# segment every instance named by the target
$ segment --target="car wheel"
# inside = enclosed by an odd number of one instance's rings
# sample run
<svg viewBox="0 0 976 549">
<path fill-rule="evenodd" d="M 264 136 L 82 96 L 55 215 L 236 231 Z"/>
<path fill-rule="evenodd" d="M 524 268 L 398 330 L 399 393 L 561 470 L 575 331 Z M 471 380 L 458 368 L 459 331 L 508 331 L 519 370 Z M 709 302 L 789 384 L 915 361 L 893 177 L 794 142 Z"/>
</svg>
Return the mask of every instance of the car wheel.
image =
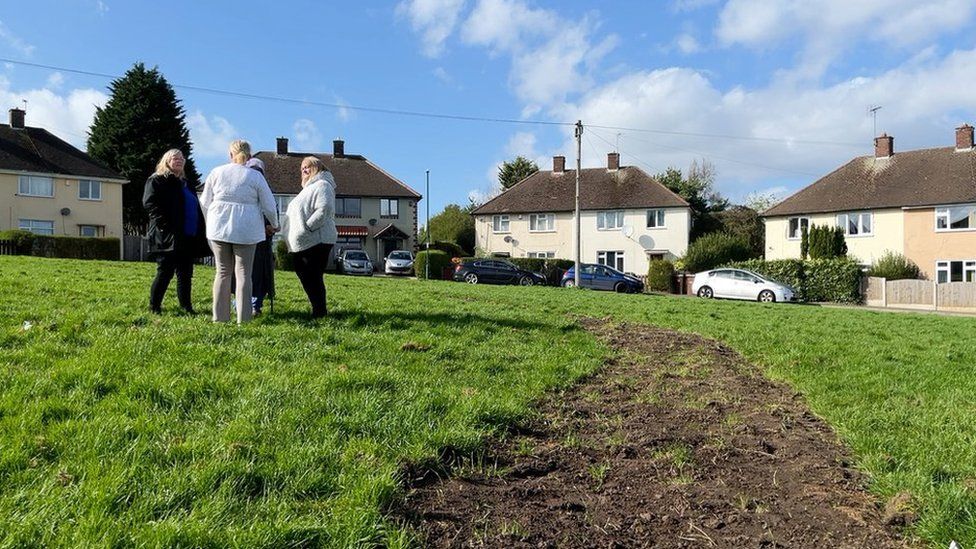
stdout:
<svg viewBox="0 0 976 549">
<path fill-rule="evenodd" d="M 759 302 L 776 302 L 775 293 L 770 290 L 763 290 L 758 297 Z"/>
<path fill-rule="evenodd" d="M 712 289 L 708 286 L 703 286 L 698 290 L 697 295 L 702 298 L 709 299 L 713 297 L 713 293 Z"/>
<path fill-rule="evenodd" d="M 626 284 L 622 282 L 617 282 L 614 287 L 614 291 L 618 293 L 624 293 L 628 291 L 628 289 L 627 284 Z"/>
<path fill-rule="evenodd" d="M 574 279 L 568 279 L 563 283 L 563 287 L 568 288 L 573 288 L 577 285 L 576 284 Z"/>
<path fill-rule="evenodd" d="M 524 276 L 519 279 L 519 285 L 524 286 L 530 286 L 534 285 L 535 281 L 530 277 L 528 276 Z"/>
<path fill-rule="evenodd" d="M 464 280 L 466 283 L 473 284 L 477 284 L 479 280 L 478 281 L 478 276 L 476 273 L 470 272 L 464 276 Z"/>
</svg>

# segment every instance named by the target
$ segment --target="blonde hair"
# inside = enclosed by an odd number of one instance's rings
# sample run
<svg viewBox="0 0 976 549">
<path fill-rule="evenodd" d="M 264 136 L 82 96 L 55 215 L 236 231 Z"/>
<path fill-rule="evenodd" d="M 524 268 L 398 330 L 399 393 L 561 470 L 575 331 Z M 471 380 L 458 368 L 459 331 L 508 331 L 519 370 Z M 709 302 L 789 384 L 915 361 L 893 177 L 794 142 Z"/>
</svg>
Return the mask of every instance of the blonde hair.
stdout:
<svg viewBox="0 0 976 549">
<path fill-rule="evenodd" d="M 244 140 L 235 140 L 230 143 L 229 148 L 229 152 L 233 162 L 242 164 L 251 158 L 251 151 L 250 144 Z"/>
<path fill-rule="evenodd" d="M 170 168 L 169 164 L 173 157 L 177 155 L 184 156 L 181 150 L 176 148 L 174 148 L 165 152 L 156 165 L 155 174 L 160 175 L 168 175 L 172 174 L 178 177 L 184 177 L 185 171 L 182 173 L 176 173 Z"/>
<path fill-rule="evenodd" d="M 323 172 L 327 172 L 328 170 L 323 161 L 317 157 L 313 156 L 307 156 L 302 160 L 301 165 L 302 168 L 308 167 L 311 168 L 309 176 L 319 173 Z"/>
</svg>

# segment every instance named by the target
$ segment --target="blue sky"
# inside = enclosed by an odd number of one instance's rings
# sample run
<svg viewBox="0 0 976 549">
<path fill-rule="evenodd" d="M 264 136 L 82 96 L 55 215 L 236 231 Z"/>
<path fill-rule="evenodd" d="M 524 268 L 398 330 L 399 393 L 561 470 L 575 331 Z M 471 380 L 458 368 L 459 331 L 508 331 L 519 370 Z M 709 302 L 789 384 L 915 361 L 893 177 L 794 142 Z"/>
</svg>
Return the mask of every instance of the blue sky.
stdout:
<svg viewBox="0 0 976 549">
<path fill-rule="evenodd" d="M 693 159 L 707 159 L 716 166 L 718 191 L 740 202 L 753 193 L 772 193 L 782 198 L 854 156 L 871 153 L 873 128 L 867 107 L 880 104 L 877 129 L 895 136 L 895 150 L 952 145 L 955 126 L 976 122 L 976 4 L 970 0 L 696 0 L 600 2 L 508 0 L 407 0 L 393 2 L 267 2 L 123 2 L 114 0 L 6 1 L 0 13 L 0 58 L 121 76 L 135 61 L 158 67 L 171 83 L 353 106 L 542 122 L 584 121 L 583 166 L 600 166 L 618 143 L 623 163 L 654 173 L 671 166 L 685 170 Z M 431 211 L 496 192 L 494 174 L 499 163 L 521 153 L 548 170 L 553 154 L 575 155 L 571 126 L 463 121 L 404 116 L 215 95 L 176 87 L 188 115 L 196 162 L 203 173 L 224 161 L 227 141 L 245 137 L 259 150 L 273 150 L 276 136 L 289 137 L 292 150 L 330 151 L 332 138 L 344 138 L 347 152 L 363 154 L 423 194 L 425 169 L 431 169 Z M 7 62 L 0 65 L 0 101 L 6 109 L 28 101 L 27 124 L 45 127 L 81 147 L 95 107 L 107 101 L 107 79 Z"/>
</svg>

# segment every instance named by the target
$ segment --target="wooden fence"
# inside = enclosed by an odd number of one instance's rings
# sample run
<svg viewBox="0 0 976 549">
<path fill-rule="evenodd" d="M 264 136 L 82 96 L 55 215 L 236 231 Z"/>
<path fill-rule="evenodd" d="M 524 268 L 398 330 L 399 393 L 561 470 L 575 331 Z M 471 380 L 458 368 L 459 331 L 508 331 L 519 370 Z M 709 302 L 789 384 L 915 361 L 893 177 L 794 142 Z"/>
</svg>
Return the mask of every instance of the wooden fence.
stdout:
<svg viewBox="0 0 976 549">
<path fill-rule="evenodd" d="M 962 282 L 938 283 L 934 281 L 916 280 L 904 280 L 888 281 L 884 278 L 864 277 L 861 291 L 868 306 L 971 312 L 976 312 L 976 282 Z"/>
</svg>

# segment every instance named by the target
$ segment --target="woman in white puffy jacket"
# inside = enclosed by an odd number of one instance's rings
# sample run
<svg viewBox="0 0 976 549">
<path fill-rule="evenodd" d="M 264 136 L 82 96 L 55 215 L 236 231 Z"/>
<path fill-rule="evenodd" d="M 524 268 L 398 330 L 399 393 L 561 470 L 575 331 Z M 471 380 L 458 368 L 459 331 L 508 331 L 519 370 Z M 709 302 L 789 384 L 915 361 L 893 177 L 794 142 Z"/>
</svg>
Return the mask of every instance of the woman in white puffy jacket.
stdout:
<svg viewBox="0 0 976 549">
<path fill-rule="evenodd" d="M 302 191 L 289 203 L 283 224 L 284 233 L 295 271 L 311 304 L 313 319 L 327 315 L 326 292 L 323 278 L 325 267 L 337 237 L 335 221 L 336 185 L 332 175 L 320 159 L 312 155 L 303 159 L 301 166 Z"/>
<path fill-rule="evenodd" d="M 231 272 L 236 275 L 237 315 L 238 323 L 248 322 L 252 317 L 251 298 L 251 273 L 256 245 L 266 238 L 265 218 L 274 222 L 272 230 L 277 232 L 277 212 L 274 198 L 266 181 L 260 173 L 245 166 L 251 155 L 250 145 L 246 141 L 236 140 L 230 144 L 229 151 L 231 162 L 216 168 L 208 175 L 200 201 L 206 216 L 207 237 L 214 252 L 216 271 L 213 287 L 213 321 L 226 323 L 231 318 L 230 301 Z"/>
</svg>

